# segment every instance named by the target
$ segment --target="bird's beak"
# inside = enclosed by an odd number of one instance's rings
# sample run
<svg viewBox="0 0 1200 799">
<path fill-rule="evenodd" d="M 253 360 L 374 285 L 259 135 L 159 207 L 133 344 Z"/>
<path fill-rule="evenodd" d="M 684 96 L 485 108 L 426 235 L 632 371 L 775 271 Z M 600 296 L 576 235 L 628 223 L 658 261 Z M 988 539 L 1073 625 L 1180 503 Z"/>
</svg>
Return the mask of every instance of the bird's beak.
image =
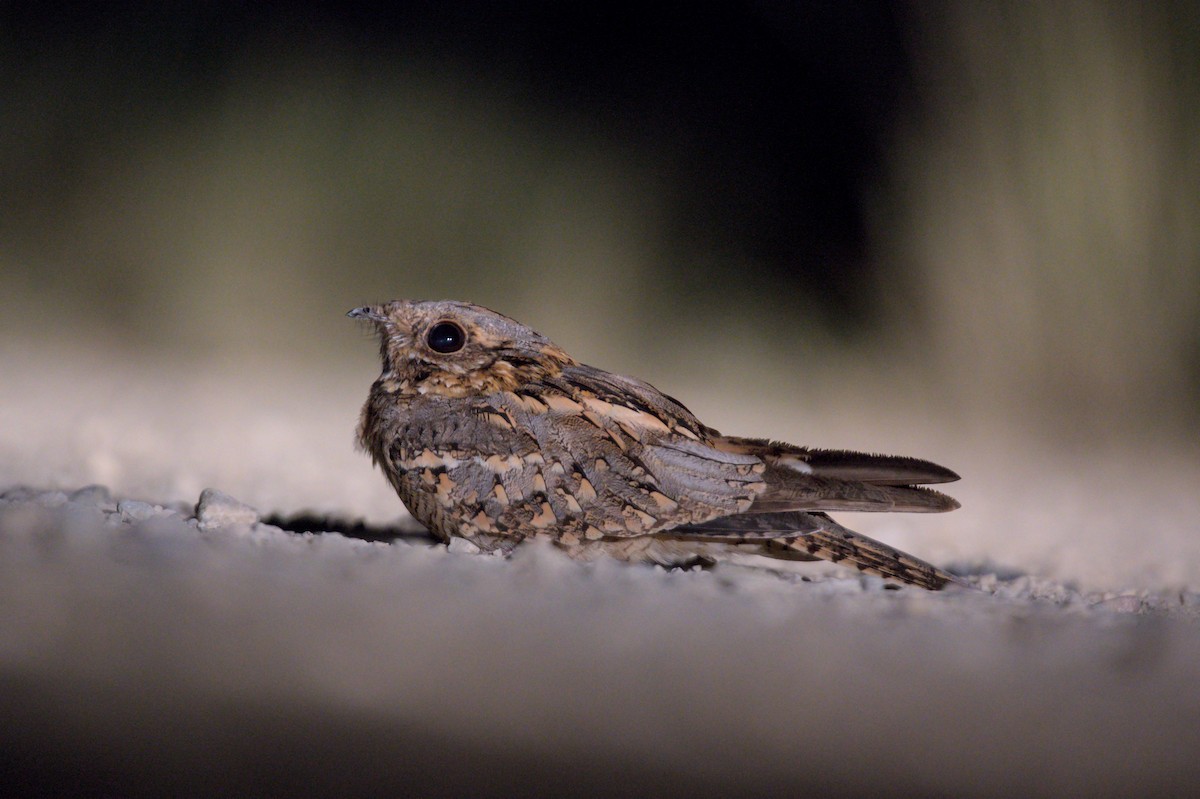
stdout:
<svg viewBox="0 0 1200 799">
<path fill-rule="evenodd" d="M 383 323 L 387 321 L 387 317 L 382 312 L 378 306 L 363 306 L 350 310 L 347 314 L 348 317 L 356 319 L 363 319 L 378 323 Z"/>
</svg>

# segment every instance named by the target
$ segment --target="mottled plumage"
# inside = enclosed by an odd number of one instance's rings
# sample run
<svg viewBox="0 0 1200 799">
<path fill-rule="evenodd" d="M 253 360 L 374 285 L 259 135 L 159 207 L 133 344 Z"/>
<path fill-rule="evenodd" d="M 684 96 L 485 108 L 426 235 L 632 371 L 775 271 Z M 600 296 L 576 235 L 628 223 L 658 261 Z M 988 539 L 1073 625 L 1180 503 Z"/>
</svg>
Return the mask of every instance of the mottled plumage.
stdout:
<svg viewBox="0 0 1200 799">
<path fill-rule="evenodd" d="M 445 541 L 460 535 L 486 550 L 508 550 L 528 537 L 547 536 L 574 558 L 603 556 L 674 564 L 744 552 L 794 560 L 825 559 L 929 589 L 940 589 L 955 578 L 938 568 L 840 526 L 821 511 L 947 511 L 959 506 L 953 499 L 918 485 L 956 480 L 955 473 L 924 460 L 797 447 L 780 442 L 724 436 L 699 422 L 681 403 L 639 380 L 581 364 L 544 337 L 513 320 L 481 307 L 459 301 L 401 301 L 355 309 L 348 315 L 373 322 L 379 330 L 383 368 L 362 411 L 358 437 L 416 519 Z"/>
</svg>

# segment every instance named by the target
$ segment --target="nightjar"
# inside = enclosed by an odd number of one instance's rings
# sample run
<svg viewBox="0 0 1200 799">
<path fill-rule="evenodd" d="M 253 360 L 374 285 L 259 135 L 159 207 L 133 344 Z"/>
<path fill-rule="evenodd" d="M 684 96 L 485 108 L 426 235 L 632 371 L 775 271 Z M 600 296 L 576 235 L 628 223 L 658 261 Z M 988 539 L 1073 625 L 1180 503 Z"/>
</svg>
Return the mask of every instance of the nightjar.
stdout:
<svg viewBox="0 0 1200 799">
<path fill-rule="evenodd" d="M 827 560 L 847 564 L 861 571 L 935 590 L 959 580 L 930 564 L 838 525 L 824 511 L 949 511 L 959 506 L 954 499 L 919 485 L 953 481 L 959 477 L 946 468 L 918 459 L 806 448 L 769 440 L 726 436 L 700 422 L 685 406 L 643 381 L 579 363 L 550 340 L 514 320 L 482 307 L 462 302 L 401 300 L 353 309 L 348 316 L 373 322 L 379 332 L 382 369 L 362 410 L 357 438 L 415 518 L 445 542 L 460 535 L 487 551 L 508 551 L 525 539 L 545 536 L 575 558 L 612 557 L 671 565 L 717 560 L 734 552 L 792 560 Z"/>
</svg>

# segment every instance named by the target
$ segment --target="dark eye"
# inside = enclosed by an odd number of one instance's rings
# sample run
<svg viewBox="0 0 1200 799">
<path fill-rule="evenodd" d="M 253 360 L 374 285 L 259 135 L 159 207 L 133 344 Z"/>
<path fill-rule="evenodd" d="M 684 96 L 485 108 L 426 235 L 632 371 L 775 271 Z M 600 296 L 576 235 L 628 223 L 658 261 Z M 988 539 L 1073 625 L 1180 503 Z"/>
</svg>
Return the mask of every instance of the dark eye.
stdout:
<svg viewBox="0 0 1200 799">
<path fill-rule="evenodd" d="M 455 323 L 447 321 L 436 323 L 429 331 L 426 338 L 428 346 L 435 352 L 446 354 L 458 351 L 464 346 L 466 335 L 462 328 Z"/>
</svg>

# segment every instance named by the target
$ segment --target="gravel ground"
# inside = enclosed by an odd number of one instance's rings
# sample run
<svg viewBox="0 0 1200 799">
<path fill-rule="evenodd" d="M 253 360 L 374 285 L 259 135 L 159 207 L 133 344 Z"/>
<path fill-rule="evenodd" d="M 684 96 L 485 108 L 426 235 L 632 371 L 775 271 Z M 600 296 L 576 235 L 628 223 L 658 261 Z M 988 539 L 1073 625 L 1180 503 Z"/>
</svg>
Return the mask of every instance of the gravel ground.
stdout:
<svg viewBox="0 0 1200 799">
<path fill-rule="evenodd" d="M 706 421 L 728 431 L 831 447 L 878 449 L 930 458 L 964 475 L 948 489 L 964 506 L 951 514 L 841 514 L 838 521 L 965 576 L 981 590 L 938 593 L 899 589 L 822 562 L 767 570 L 755 561 L 696 572 L 566 561 L 551 549 L 522 547 L 510 561 L 452 551 L 427 539 L 350 438 L 375 366 L 369 346 L 360 363 L 301 372 L 254 361 L 186 367 L 29 346 L 1 348 L 0 463 L 0 778 L 29 795 L 790 795 L 1133 795 L 1198 793 L 1200 737 L 1200 455 L 1186 439 L 1092 436 L 1072 447 L 986 413 L 942 414 L 857 378 L 801 398 L 781 390 L 747 400 L 738 387 L 668 384 Z"/>
<path fill-rule="evenodd" d="M 331 518 L 269 518 L 222 492 L 206 490 L 194 505 L 115 498 L 101 485 L 71 491 L 0 488 L 0 677 L 6 778 L 25 793 L 77 792 L 108 795 L 317 794 L 786 794 L 1149 795 L 1200 787 L 1200 592 L 1190 590 L 1091 591 L 974 562 L 951 564 L 979 589 L 938 593 L 893 588 L 835 567 L 781 571 L 750 563 L 689 571 L 571 562 L 546 546 L 523 547 L 510 560 L 459 553 L 435 544 L 417 530 Z"/>
</svg>

